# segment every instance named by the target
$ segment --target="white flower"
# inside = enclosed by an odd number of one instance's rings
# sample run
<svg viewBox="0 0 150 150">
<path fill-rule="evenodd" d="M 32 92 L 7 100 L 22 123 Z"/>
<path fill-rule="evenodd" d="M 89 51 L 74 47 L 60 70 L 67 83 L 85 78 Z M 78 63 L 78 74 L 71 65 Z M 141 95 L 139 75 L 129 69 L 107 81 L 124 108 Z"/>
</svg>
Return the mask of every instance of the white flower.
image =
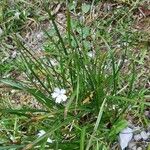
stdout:
<svg viewBox="0 0 150 150">
<path fill-rule="evenodd" d="M 49 137 L 47 140 L 48 143 L 52 143 L 53 142 Z"/>
<path fill-rule="evenodd" d="M 119 142 L 122 150 L 123 150 L 127 147 L 133 136 L 133 130 L 130 128 L 128 127 L 124 129 L 119 135 Z"/>
<path fill-rule="evenodd" d="M 95 57 L 95 52 L 94 51 L 90 51 L 87 53 L 88 57 L 93 58 Z"/>
<path fill-rule="evenodd" d="M 21 12 L 16 12 L 14 15 L 15 19 L 19 19 L 20 13 Z"/>
<path fill-rule="evenodd" d="M 38 134 L 37 133 L 38 137 L 39 137 L 43 136 L 46 132 L 44 130 L 40 130 Z M 48 143 L 52 143 L 53 142 L 49 137 L 47 140 Z"/>
<path fill-rule="evenodd" d="M 51 94 L 52 98 L 54 98 L 56 103 L 66 102 L 65 101 L 67 100 L 67 96 L 64 94 L 66 94 L 66 90 L 64 89 L 55 88 L 53 93 Z"/>
</svg>

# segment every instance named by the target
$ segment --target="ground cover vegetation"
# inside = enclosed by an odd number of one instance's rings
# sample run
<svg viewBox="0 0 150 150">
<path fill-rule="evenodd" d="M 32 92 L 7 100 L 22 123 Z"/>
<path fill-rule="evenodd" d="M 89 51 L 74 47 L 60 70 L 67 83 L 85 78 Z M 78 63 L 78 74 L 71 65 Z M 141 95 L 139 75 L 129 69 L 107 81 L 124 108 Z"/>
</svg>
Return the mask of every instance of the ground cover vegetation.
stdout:
<svg viewBox="0 0 150 150">
<path fill-rule="evenodd" d="M 131 126 L 140 126 L 148 131 L 149 124 L 150 90 L 150 63 L 149 59 L 150 53 L 150 17 L 149 1 L 136 0 L 104 1 L 95 0 L 91 1 L 43 1 L 3 0 L 0 4 L 0 55 L 1 59 L 0 72 L 1 77 L 0 82 L 1 95 L 0 106 L 0 149 L 20 150 L 37 149 L 43 150 L 47 149 L 78 150 L 95 150 L 124 149 L 122 145 L 118 142 L 119 134 L 125 128 Z M 149 150 L 150 146 L 147 141 L 145 149 Z"/>
</svg>

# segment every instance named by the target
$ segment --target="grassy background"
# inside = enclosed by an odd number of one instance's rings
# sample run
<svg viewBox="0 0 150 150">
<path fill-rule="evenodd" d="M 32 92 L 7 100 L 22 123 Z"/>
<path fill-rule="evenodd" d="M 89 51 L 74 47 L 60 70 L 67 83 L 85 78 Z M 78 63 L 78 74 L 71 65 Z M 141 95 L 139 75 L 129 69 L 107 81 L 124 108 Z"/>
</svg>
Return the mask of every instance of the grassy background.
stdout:
<svg viewBox="0 0 150 150">
<path fill-rule="evenodd" d="M 0 129 L 1 149 L 63 149 L 74 149 L 87 150 L 110 149 L 115 145 L 117 150 L 119 144 L 114 144 L 118 137 L 118 133 L 128 125 L 129 120 L 135 125 L 140 125 L 148 127 L 149 121 L 144 114 L 145 110 L 150 106 L 149 101 L 149 67 L 148 69 L 149 44 L 148 40 L 150 32 L 139 24 L 143 21 L 147 24 L 148 20 L 146 16 L 142 21 L 139 14 L 139 7 L 144 5 L 145 10 L 144 1 L 138 1 L 104 2 L 98 1 L 95 3 L 88 2 L 78 3 L 68 2 L 67 5 L 62 2 L 56 3 L 22 1 L 18 1 L 14 3 L 2 0 L 0 8 L 0 16 L 1 28 L 3 32 L 1 36 L 1 56 L 2 62 L 0 67 L 1 73 L 1 78 L 2 100 L 0 104 L 1 116 Z M 51 95 L 55 87 L 66 89 L 68 98 L 67 102 L 60 104 L 56 104 L 52 98 Z M 23 107 L 16 109 L 17 97 L 12 95 L 20 90 L 21 95 L 26 95 L 21 99 L 21 96 L 17 99 L 25 100 L 31 101 L 33 107 L 31 107 L 26 102 Z M 44 31 L 44 40 L 38 41 L 37 38 L 36 45 L 30 38 L 38 31 Z M 37 133 L 43 129 L 47 132 L 45 135 L 39 138 L 37 137 Z M 47 136 L 55 141 L 51 144 L 47 144 Z M 88 57 L 88 52 L 94 52 L 94 57 Z M 20 12 L 19 19 L 14 17 L 16 12 Z M 40 42 L 40 49 L 33 49 Z M 12 57 L 13 52 L 17 52 L 16 58 Z M 56 61 L 57 65 L 52 64 L 52 60 Z M 14 106 L 11 102 L 14 97 Z M 12 88 L 16 89 L 13 94 Z"/>
</svg>

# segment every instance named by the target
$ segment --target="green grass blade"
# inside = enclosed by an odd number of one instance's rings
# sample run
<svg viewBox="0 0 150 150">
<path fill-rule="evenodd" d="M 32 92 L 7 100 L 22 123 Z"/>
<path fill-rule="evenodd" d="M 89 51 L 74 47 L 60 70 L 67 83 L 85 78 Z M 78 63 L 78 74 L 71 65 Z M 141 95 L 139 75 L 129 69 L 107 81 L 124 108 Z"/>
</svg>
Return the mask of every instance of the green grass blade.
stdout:
<svg viewBox="0 0 150 150">
<path fill-rule="evenodd" d="M 63 122 L 60 124 L 57 123 L 55 124 L 54 125 L 47 133 L 33 141 L 31 144 L 26 145 L 23 149 L 24 150 L 29 150 L 39 143 L 40 141 L 44 139 L 49 137 L 49 135 L 58 129 L 59 129 L 63 126 L 67 124 L 68 122 L 66 119 L 65 122 Z"/>
<path fill-rule="evenodd" d="M 98 116 L 95 124 L 93 132 L 89 140 L 87 145 L 86 150 L 89 150 L 91 146 L 93 138 L 97 130 L 101 120 L 104 108 L 104 106 L 106 102 L 106 98 L 105 98 L 100 108 Z"/>
<path fill-rule="evenodd" d="M 129 87 L 128 98 L 131 96 L 133 88 L 133 86 L 135 79 L 135 63 L 133 61 L 132 66 L 132 73 L 131 78 L 129 82 Z"/>
<path fill-rule="evenodd" d="M 14 149 L 12 150 L 17 149 L 21 149 L 25 147 L 25 145 L 14 145 L 16 144 L 9 146 L 0 146 L 0 150 L 9 150 Z"/>
<path fill-rule="evenodd" d="M 55 104 L 54 101 L 53 101 L 48 98 L 47 97 L 47 96 L 40 91 L 36 89 L 33 89 L 21 84 L 20 82 L 15 82 L 11 80 L 5 79 L 1 79 L 0 81 L 3 83 L 8 85 L 11 86 L 16 89 L 17 87 L 17 89 L 25 91 L 29 93 L 35 97 L 42 105 L 47 105 L 45 106 L 50 108 L 52 105 L 53 104 Z"/>
<path fill-rule="evenodd" d="M 16 82 L 12 80 L 8 79 L 0 79 L 0 82 L 5 83 L 3 84 L 9 85 L 14 88 L 16 89 L 23 90 L 26 88 L 20 83 L 16 81 Z"/>
<path fill-rule="evenodd" d="M 57 34 L 59 38 L 60 42 L 62 45 L 62 47 L 64 51 L 65 55 L 68 55 L 67 48 L 66 50 L 65 44 L 59 30 L 56 23 L 55 24 L 54 16 L 52 16 L 51 11 L 47 6 L 48 6 L 45 2 L 44 7 L 49 16 L 50 21 L 51 20 Z"/>
<path fill-rule="evenodd" d="M 81 131 L 80 144 L 80 150 L 84 150 L 85 141 L 86 129 L 84 126 Z"/>
</svg>

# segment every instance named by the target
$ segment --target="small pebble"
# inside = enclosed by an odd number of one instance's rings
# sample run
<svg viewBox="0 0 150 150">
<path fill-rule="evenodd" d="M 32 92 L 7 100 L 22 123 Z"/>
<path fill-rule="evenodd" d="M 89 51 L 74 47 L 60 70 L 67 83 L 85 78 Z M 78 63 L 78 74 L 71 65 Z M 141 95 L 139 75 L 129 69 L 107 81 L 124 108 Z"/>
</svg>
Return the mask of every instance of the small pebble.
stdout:
<svg viewBox="0 0 150 150">
<path fill-rule="evenodd" d="M 128 146 L 131 150 L 135 145 L 136 147 L 136 143 L 134 142 L 131 142 L 131 144 L 130 142 Z"/>
<path fill-rule="evenodd" d="M 144 113 L 146 117 L 148 117 L 150 120 L 150 111 L 145 111 Z"/>
<path fill-rule="evenodd" d="M 142 136 L 143 140 L 147 140 L 148 138 L 148 134 L 144 131 L 141 132 L 141 138 Z"/>
<path fill-rule="evenodd" d="M 137 141 L 141 140 L 142 138 L 141 134 L 137 134 L 135 135 L 134 136 L 134 140 Z"/>
<path fill-rule="evenodd" d="M 133 147 L 132 148 L 131 150 L 137 150 L 136 145 Z"/>
<path fill-rule="evenodd" d="M 142 150 L 142 147 L 139 147 L 135 150 Z"/>
<path fill-rule="evenodd" d="M 149 111 L 145 111 L 144 113 L 146 117 L 147 116 L 149 115 Z"/>
</svg>

